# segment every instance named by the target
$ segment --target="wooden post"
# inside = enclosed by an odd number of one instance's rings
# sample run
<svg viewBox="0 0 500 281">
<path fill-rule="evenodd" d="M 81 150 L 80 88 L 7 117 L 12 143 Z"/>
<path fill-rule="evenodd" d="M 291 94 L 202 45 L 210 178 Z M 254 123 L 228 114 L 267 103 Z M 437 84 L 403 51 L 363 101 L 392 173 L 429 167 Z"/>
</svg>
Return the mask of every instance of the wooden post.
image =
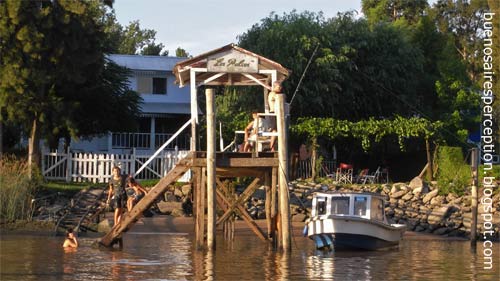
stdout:
<svg viewBox="0 0 500 281">
<path fill-rule="evenodd" d="M 291 251 L 290 219 L 288 184 L 287 185 L 288 174 L 287 155 L 288 155 L 286 146 L 287 140 L 285 124 L 284 95 L 280 94 L 276 96 L 277 105 L 276 112 L 278 136 L 278 151 L 279 165 L 278 169 L 279 181 L 280 206 L 282 241 L 282 246 L 284 251 Z"/>
<path fill-rule="evenodd" d="M 273 245 L 276 247 L 279 243 L 279 239 L 277 239 L 276 232 L 277 231 L 276 227 L 278 222 L 277 219 L 277 197 L 276 199 L 277 194 L 278 172 L 278 168 L 273 166 L 272 170 L 271 183 L 271 216 L 273 220 L 272 229 L 271 231 L 273 239 Z"/>
<path fill-rule="evenodd" d="M 272 198 L 271 189 L 271 174 L 267 171 L 264 176 L 264 181 L 266 193 L 265 202 L 265 207 L 266 219 L 267 227 L 268 239 L 272 237 L 272 223 L 271 206 L 271 202 Z"/>
<path fill-rule="evenodd" d="M 67 156 L 66 163 L 66 182 L 71 182 L 72 178 L 72 154 L 70 150 L 70 149 L 69 145 L 66 152 L 66 158 Z"/>
<path fill-rule="evenodd" d="M 195 224 L 196 248 L 198 249 L 202 249 L 204 244 L 204 236 L 205 206 L 204 201 L 205 203 L 205 189 L 206 175 L 205 177 L 206 169 L 204 168 L 196 168 L 196 177 L 195 181 L 196 187 L 196 220 Z"/>
<path fill-rule="evenodd" d="M 432 181 L 433 179 L 433 160 L 431 156 L 430 149 L 430 143 L 428 138 L 425 139 L 426 147 L 426 154 L 428 166 L 427 167 L 427 174 L 428 180 Z"/>
<path fill-rule="evenodd" d="M 196 73 L 192 68 L 190 71 L 190 91 L 191 113 L 191 135 L 190 150 L 192 151 L 196 151 L 197 130 L 198 118 L 197 92 L 196 77 Z"/>
<path fill-rule="evenodd" d="M 206 103 L 207 125 L 207 197 L 207 245 L 209 250 L 215 250 L 216 222 L 215 211 L 216 213 L 215 188 L 216 188 L 215 181 L 216 172 L 215 167 L 216 132 L 215 121 L 216 123 L 215 112 L 215 104 L 214 89 L 206 89 Z"/>
<path fill-rule="evenodd" d="M 476 246 L 477 228 L 477 212 L 478 210 L 477 201 L 478 194 L 477 196 L 478 174 L 479 152 L 479 148 L 472 148 L 471 155 L 471 159 L 472 181 L 471 204 L 472 217 L 471 226 L 471 244 L 474 248 Z"/>
</svg>

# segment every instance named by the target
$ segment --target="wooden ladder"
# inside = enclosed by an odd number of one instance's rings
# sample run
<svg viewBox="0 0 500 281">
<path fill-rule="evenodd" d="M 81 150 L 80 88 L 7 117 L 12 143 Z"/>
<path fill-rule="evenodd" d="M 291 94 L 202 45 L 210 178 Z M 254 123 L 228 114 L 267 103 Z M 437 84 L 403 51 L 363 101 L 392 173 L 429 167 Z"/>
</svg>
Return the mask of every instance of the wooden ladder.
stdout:
<svg viewBox="0 0 500 281">
<path fill-rule="evenodd" d="M 131 211 L 122 215 L 121 222 L 115 225 L 99 242 L 102 246 L 111 247 L 116 243 L 119 243 L 121 247 L 121 234 L 130 228 L 145 210 L 147 210 L 154 201 L 166 191 L 169 185 L 179 179 L 183 174 L 189 170 L 192 164 L 191 155 L 187 155 L 185 158 L 181 159 L 171 171 L 164 177 L 135 205 Z"/>
</svg>

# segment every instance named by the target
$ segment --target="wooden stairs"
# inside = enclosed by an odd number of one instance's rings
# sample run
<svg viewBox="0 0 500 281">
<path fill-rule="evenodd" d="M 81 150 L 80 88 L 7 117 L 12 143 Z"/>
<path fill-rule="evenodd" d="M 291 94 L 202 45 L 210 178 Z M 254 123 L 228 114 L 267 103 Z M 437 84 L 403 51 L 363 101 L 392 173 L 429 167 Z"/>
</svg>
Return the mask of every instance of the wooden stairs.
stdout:
<svg viewBox="0 0 500 281">
<path fill-rule="evenodd" d="M 127 212 L 122 215 L 121 222 L 113 226 L 113 227 L 105 236 L 100 239 L 99 243 L 104 246 L 111 247 L 116 243 L 121 243 L 121 234 L 129 229 L 142 214 L 146 210 L 154 203 L 158 196 L 162 196 L 167 189 L 169 185 L 176 181 L 186 172 L 192 167 L 192 156 L 189 154 L 178 162 L 175 167 L 152 188 L 134 207 L 130 212 Z"/>
<path fill-rule="evenodd" d="M 97 187 L 89 187 L 76 194 L 71 200 L 63 214 L 58 220 L 55 229 L 56 236 L 60 228 L 64 229 L 68 229 L 70 228 L 77 232 L 97 231 L 88 226 L 95 221 L 101 212 L 103 212 L 105 208 L 105 204 L 103 200 L 104 196 L 104 189 Z"/>
</svg>

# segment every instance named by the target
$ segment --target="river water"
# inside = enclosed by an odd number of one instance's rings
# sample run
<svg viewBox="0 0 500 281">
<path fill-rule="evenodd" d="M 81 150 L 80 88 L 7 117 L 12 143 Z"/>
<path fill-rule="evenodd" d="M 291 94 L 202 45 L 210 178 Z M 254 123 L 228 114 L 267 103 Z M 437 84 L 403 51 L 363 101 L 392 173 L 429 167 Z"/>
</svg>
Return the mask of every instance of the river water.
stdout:
<svg viewBox="0 0 500 281">
<path fill-rule="evenodd" d="M 274 251 L 253 235 L 236 236 L 234 241 L 224 241 L 219 234 L 216 241 L 217 248 L 215 252 L 196 251 L 193 247 L 194 236 L 188 234 L 170 233 L 139 233 L 129 232 L 124 237 L 125 244 L 123 250 L 101 249 L 93 245 L 97 238 L 79 237 L 80 248 L 72 250 L 64 250 L 61 245 L 64 238 L 51 236 L 2 234 L 0 238 L 0 280 L 175 280 L 499 280 L 500 256 L 498 251 L 499 245 L 495 244 L 493 270 L 483 270 L 483 244 L 479 242 L 475 255 L 471 250 L 468 241 L 421 240 L 415 237 L 402 240 L 399 250 L 383 252 L 328 252 L 316 250 L 312 241 L 302 237 L 294 237 L 292 253 L 287 255 Z"/>
</svg>

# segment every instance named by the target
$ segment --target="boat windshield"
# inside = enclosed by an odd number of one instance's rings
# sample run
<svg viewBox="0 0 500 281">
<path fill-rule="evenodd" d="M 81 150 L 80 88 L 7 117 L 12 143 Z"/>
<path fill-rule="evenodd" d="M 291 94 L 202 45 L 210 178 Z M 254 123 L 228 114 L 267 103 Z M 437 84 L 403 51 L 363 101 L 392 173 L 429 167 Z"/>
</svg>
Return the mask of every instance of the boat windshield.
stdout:
<svg viewBox="0 0 500 281">
<path fill-rule="evenodd" d="M 341 215 L 349 215 L 349 197 L 332 197 L 331 208 L 331 212 L 332 214 Z"/>
<path fill-rule="evenodd" d="M 317 197 L 316 208 L 316 215 L 322 215 L 326 214 L 326 198 L 324 197 Z"/>
<path fill-rule="evenodd" d="M 367 197 L 363 196 L 355 196 L 354 199 L 354 215 L 364 216 L 366 215 L 367 205 Z"/>
</svg>

